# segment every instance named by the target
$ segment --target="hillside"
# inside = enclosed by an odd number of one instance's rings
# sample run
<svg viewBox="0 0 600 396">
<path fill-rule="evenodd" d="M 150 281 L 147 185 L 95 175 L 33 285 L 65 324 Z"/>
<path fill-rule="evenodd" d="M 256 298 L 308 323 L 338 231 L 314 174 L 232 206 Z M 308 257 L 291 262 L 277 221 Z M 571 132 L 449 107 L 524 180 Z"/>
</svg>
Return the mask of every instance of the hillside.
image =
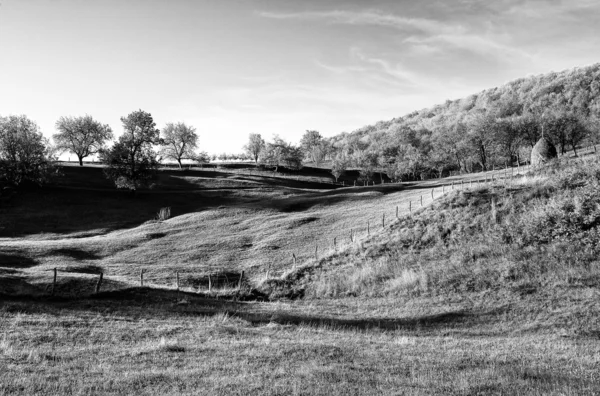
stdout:
<svg viewBox="0 0 600 396">
<path fill-rule="evenodd" d="M 312 298 L 340 298 L 345 297 L 396 298 L 406 301 L 437 299 L 469 298 L 473 304 L 493 309 L 515 304 L 512 311 L 546 316 L 549 321 L 542 326 L 555 332 L 556 327 L 597 336 L 600 328 L 600 307 L 597 302 L 600 284 L 599 240 L 600 210 L 600 162 L 597 156 L 588 156 L 584 161 L 558 160 L 543 168 L 536 169 L 507 182 L 481 185 L 474 188 L 451 192 L 447 197 L 413 214 L 403 217 L 375 235 L 348 248 L 295 271 L 290 271 L 279 279 L 264 282 L 262 287 L 273 295 L 301 295 Z M 562 306 L 560 319 L 547 310 L 549 302 L 553 307 Z"/>
<path fill-rule="evenodd" d="M 540 170 L 520 169 L 523 174 L 496 172 L 493 184 L 490 174 L 456 178 L 441 186 L 434 181 L 408 186 L 389 185 L 318 191 L 286 187 L 212 191 L 222 203 L 206 201 L 208 192 L 188 194 L 158 193 L 128 199 L 147 202 L 148 217 L 161 196 L 173 205 L 172 217 L 159 222 L 154 219 L 108 229 L 90 222 L 85 233 L 64 228 L 48 234 L 32 234 L 0 239 L 0 366 L 0 394 L 197 394 L 199 390 L 219 394 L 383 394 L 405 389 L 412 394 L 598 394 L 598 340 L 600 325 L 598 244 L 600 162 L 589 152 L 584 161 L 564 158 Z M 239 293 L 241 297 L 265 296 L 273 302 L 233 302 L 237 287 L 220 283 L 220 276 L 236 276 L 244 268 L 250 276 Z M 324 247 L 316 260 L 312 255 L 313 242 L 339 236 L 337 248 Z M 306 250 L 295 269 L 289 255 L 296 249 Z M 53 267 L 59 268 L 55 296 L 51 297 Z M 134 203 L 109 216 L 122 217 L 136 208 Z M 100 293 L 94 293 L 100 270 L 105 274 Z M 185 214 L 178 205 L 196 199 Z M 176 290 L 174 271 L 180 271 L 181 287 Z M 213 273 L 213 292 L 208 292 L 207 277 Z M 105 205 L 103 195 L 98 195 L 92 205 Z M 370 236 L 365 229 L 367 219 L 373 221 Z M 141 269 L 146 271 L 142 288 L 138 278 Z M 383 214 L 389 215 L 385 228 L 379 222 Z M 399 219 L 394 218 L 394 206 L 400 206 Z M 350 242 L 348 228 L 358 231 Z M 32 208 L 32 200 L 18 203 Z M 425 207 L 416 206 L 423 195 Z"/>
<path fill-rule="evenodd" d="M 465 98 L 453 100 L 394 119 L 375 123 L 349 133 L 344 133 L 329 139 L 336 153 L 342 153 L 356 166 L 366 169 L 368 164 L 376 168 L 384 169 L 391 178 L 417 179 L 420 174 L 438 176 L 452 170 L 467 172 L 490 169 L 528 161 L 530 150 L 544 132 L 545 136 L 552 140 L 562 154 L 587 142 L 595 145 L 600 138 L 600 64 L 560 72 L 522 78 L 496 88 L 491 88 Z"/>
</svg>

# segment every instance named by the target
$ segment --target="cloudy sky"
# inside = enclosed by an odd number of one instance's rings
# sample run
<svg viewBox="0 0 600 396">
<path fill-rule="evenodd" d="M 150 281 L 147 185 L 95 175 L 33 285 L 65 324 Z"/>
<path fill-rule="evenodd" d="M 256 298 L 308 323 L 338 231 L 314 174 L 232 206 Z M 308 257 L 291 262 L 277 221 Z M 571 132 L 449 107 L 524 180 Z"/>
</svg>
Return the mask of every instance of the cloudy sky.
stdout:
<svg viewBox="0 0 600 396">
<path fill-rule="evenodd" d="M 498 0 L 494 1 L 464 0 L 373 0 L 369 1 L 309 0 L 0 0 L 0 115 L 25 114 L 37 121 L 47 137 L 55 133 L 54 123 L 60 116 L 89 114 L 104 123 L 110 124 L 117 135 L 123 130 L 118 118 L 140 108 L 151 113 L 160 128 L 167 122 L 184 121 L 198 128 L 202 149 L 212 153 L 240 152 L 250 132 L 262 134 L 267 139 L 276 133 L 295 143 L 306 129 L 315 129 L 328 136 L 401 115 L 448 100 L 454 99 L 525 76 L 593 64 L 600 61 L 600 0 Z"/>
</svg>

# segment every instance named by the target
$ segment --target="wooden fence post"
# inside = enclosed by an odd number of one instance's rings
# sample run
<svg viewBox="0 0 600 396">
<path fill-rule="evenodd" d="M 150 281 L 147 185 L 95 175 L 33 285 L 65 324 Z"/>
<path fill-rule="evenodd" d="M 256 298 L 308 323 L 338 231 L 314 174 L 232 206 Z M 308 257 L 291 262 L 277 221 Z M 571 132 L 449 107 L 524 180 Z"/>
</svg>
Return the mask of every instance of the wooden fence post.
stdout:
<svg viewBox="0 0 600 396">
<path fill-rule="evenodd" d="M 367 233 L 369 237 L 370 235 L 370 223 L 368 220 L 367 225 Z"/>
<path fill-rule="evenodd" d="M 337 251 L 337 245 L 336 240 L 337 242 L 337 237 L 334 237 L 333 241 L 334 251 Z"/>
<path fill-rule="evenodd" d="M 238 291 L 241 290 L 242 283 L 244 276 L 244 271 L 242 270 L 238 283 Z"/>
<path fill-rule="evenodd" d="M 421 194 L 420 199 L 420 205 L 422 208 L 423 204 L 423 197 Z"/>
<path fill-rule="evenodd" d="M 140 287 L 143 287 L 144 285 L 144 277 L 143 279 L 144 273 L 144 269 L 141 269 L 140 272 Z"/>
<path fill-rule="evenodd" d="M 385 228 L 385 214 L 383 214 L 382 217 L 382 228 Z"/>
<path fill-rule="evenodd" d="M 413 212 L 412 211 L 412 201 L 409 201 L 409 213 Z"/>
<path fill-rule="evenodd" d="M 318 245 L 315 245 L 315 260 L 318 260 Z"/>
<path fill-rule="evenodd" d="M 350 232 L 350 241 L 353 242 L 353 229 L 351 229 Z"/>
<path fill-rule="evenodd" d="M 208 279 L 208 291 L 211 292 L 212 290 L 212 278 L 210 273 L 209 272 Z"/>
<path fill-rule="evenodd" d="M 432 189 L 431 192 L 431 197 L 433 201 L 434 198 L 434 189 Z"/>
<path fill-rule="evenodd" d="M 55 290 L 57 279 L 57 268 L 54 268 L 53 271 L 54 272 L 53 277 L 53 282 L 51 294 L 53 295 L 55 294 Z"/>
<path fill-rule="evenodd" d="M 102 284 L 103 278 L 103 272 L 100 272 L 99 277 L 97 284 L 96 283 L 95 293 L 99 293 Z"/>
<path fill-rule="evenodd" d="M 293 268 L 295 271 L 296 267 L 297 259 L 295 253 L 292 254 L 293 262 Z"/>
<path fill-rule="evenodd" d="M 396 206 L 396 218 L 399 219 L 398 210 L 398 206 Z"/>
</svg>

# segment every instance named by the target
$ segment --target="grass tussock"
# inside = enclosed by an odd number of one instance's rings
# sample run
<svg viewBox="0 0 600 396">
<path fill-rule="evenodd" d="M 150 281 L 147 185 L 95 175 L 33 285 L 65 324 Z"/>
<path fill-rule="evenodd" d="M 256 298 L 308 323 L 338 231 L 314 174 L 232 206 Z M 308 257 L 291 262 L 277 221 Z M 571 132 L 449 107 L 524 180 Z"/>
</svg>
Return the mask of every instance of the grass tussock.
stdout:
<svg viewBox="0 0 600 396">
<path fill-rule="evenodd" d="M 164 221 L 168 220 L 171 216 L 171 208 L 169 207 L 162 207 L 157 214 L 156 219 L 158 221 Z"/>
<path fill-rule="evenodd" d="M 351 296 L 379 296 L 402 295 L 409 297 L 492 290 L 534 290 L 549 285 L 600 287 L 600 245 L 600 164 L 597 160 L 569 164 L 558 161 L 509 183 L 482 186 L 452 193 L 434 205 L 409 216 L 405 216 L 383 232 L 363 242 L 354 244 L 337 253 L 312 263 L 313 270 L 306 268 L 284 274 L 279 285 L 278 294 L 285 294 L 280 286 L 285 285 L 296 295 L 300 294 L 317 298 Z"/>
</svg>

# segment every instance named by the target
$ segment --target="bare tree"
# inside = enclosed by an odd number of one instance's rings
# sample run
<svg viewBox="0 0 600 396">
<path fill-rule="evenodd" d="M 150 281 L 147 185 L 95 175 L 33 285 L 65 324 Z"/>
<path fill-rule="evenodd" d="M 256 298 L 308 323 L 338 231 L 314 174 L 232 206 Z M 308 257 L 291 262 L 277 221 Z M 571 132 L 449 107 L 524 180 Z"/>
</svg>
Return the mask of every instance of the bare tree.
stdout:
<svg viewBox="0 0 600 396">
<path fill-rule="evenodd" d="M 104 125 L 94 119 L 89 115 L 81 117 L 61 117 L 56 123 L 56 129 L 60 132 L 52 136 L 58 151 L 62 152 L 66 151 L 73 152 L 77 157 L 79 161 L 79 165 L 83 166 L 83 159 L 98 152 L 105 147 L 105 143 L 113 138 L 112 130 L 108 125 Z"/>
<path fill-rule="evenodd" d="M 196 155 L 195 151 L 197 148 L 198 136 L 194 127 L 186 125 L 185 123 L 180 122 L 178 123 L 167 123 L 161 132 L 161 136 L 163 147 L 160 152 L 163 157 L 177 161 L 180 169 L 182 168 L 182 160 L 187 159 L 196 160 Z"/>
</svg>

